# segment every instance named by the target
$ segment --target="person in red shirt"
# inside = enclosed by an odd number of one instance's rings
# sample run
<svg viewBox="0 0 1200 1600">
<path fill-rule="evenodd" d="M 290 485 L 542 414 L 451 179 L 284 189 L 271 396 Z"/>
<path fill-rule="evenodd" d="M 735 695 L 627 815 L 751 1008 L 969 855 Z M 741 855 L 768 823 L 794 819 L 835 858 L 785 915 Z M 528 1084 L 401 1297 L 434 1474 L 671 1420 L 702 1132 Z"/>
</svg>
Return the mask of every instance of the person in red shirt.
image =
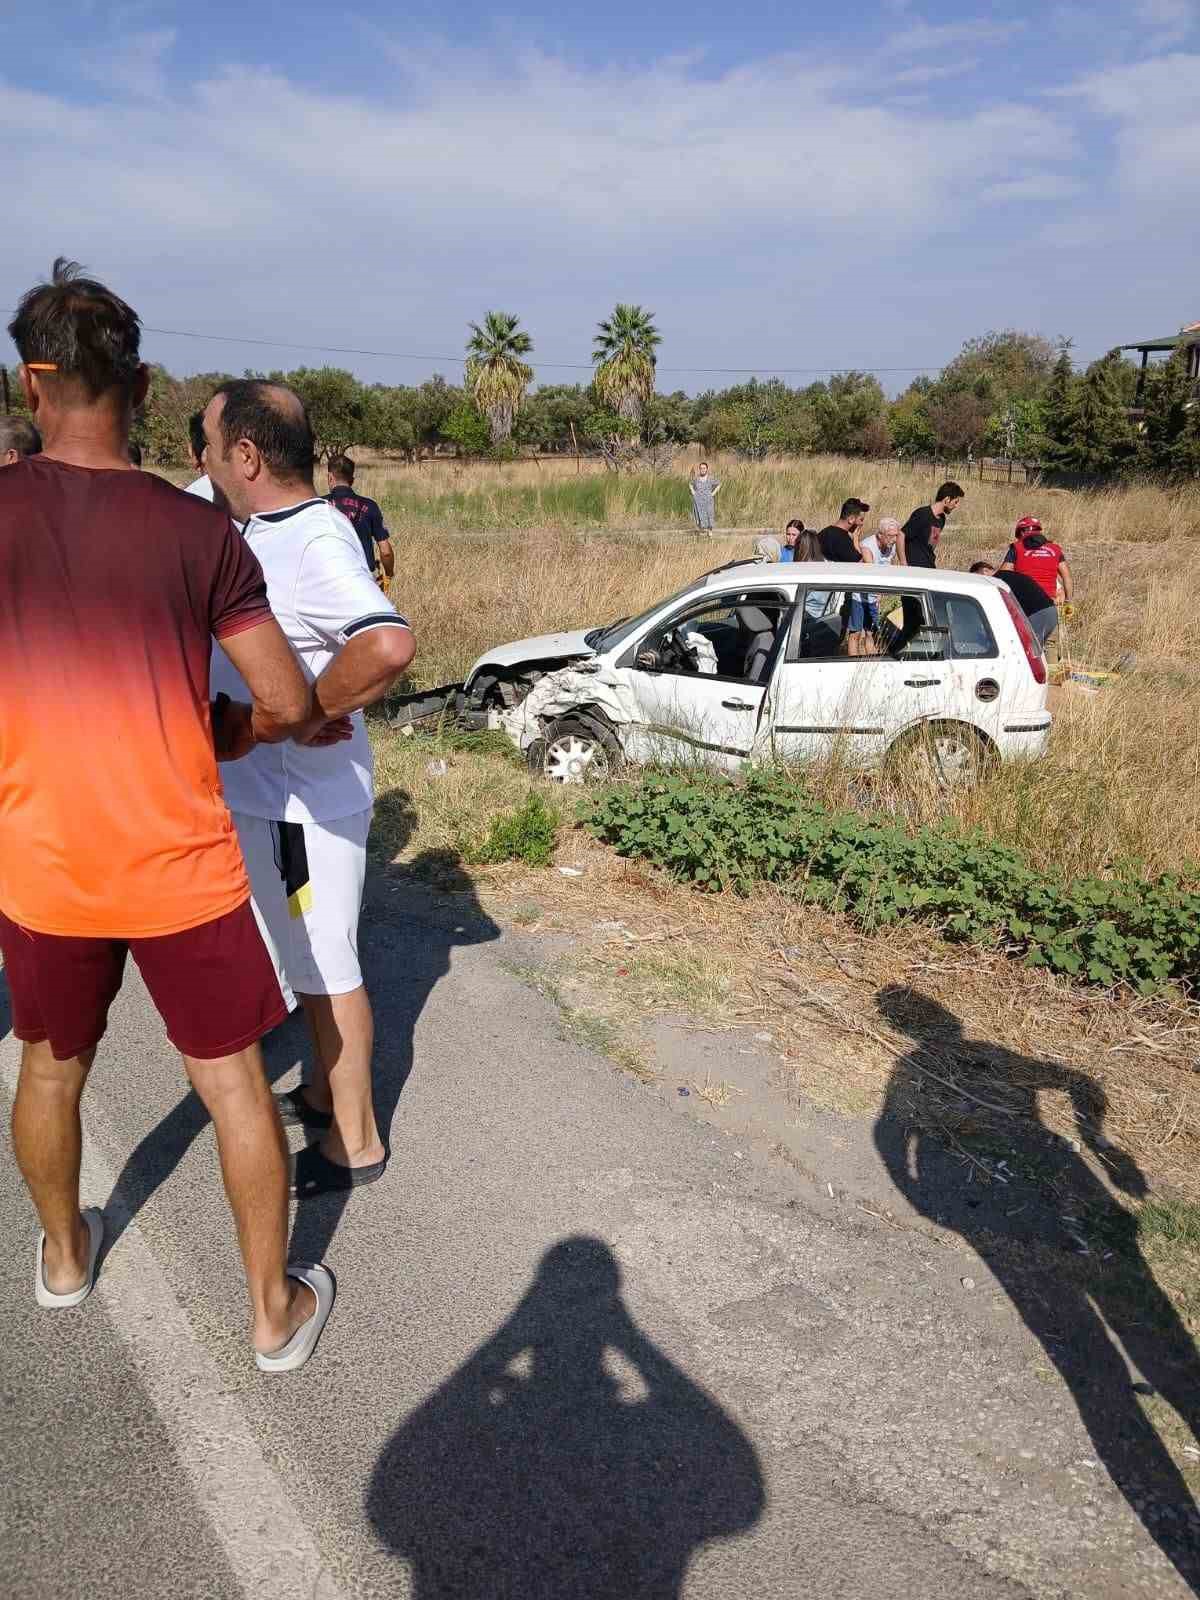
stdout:
<svg viewBox="0 0 1200 1600">
<path fill-rule="evenodd" d="M 249 1285 L 257 1363 L 262 1371 L 289 1371 L 307 1361 L 333 1302 L 333 1280 L 322 1265 L 286 1266 L 288 1192 L 285 1143 L 257 1041 L 286 1016 L 280 985 L 253 916 L 246 870 L 218 775 L 217 759 L 242 757 L 258 742 L 325 742 L 327 718 L 316 716 L 304 675 L 270 608 L 261 567 L 227 514 L 129 463 L 129 428 L 148 386 L 136 313 L 108 289 L 60 258 L 50 280 L 25 294 L 8 329 L 21 358 L 21 381 L 44 451 L 0 471 L 0 946 L 22 1061 L 11 1126 L 16 1159 L 42 1222 L 34 1284 L 37 1303 L 54 1311 L 79 1304 L 92 1289 L 105 1226 L 101 1211 L 79 1207 L 81 1097 L 130 953 L 213 1122 Z M 209 658 L 214 638 L 239 669 L 253 703 L 209 702 Z"/>
<path fill-rule="evenodd" d="M 1063 597 L 1062 615 L 1069 620 L 1073 609 L 1073 578 L 1062 547 L 1045 536 L 1040 519 L 1024 515 L 1016 524 L 1013 539 L 998 572 L 1016 572 L 1033 580 L 1046 594 L 1049 604 L 1057 606 L 1060 583 Z"/>
</svg>

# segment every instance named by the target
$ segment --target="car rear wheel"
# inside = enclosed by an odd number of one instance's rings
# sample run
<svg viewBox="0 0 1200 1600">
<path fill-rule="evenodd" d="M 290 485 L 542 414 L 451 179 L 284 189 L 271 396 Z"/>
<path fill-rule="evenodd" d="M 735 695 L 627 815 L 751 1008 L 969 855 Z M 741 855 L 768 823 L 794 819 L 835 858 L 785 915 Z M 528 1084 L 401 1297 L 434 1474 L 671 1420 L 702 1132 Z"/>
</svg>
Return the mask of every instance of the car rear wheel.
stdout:
<svg viewBox="0 0 1200 1600">
<path fill-rule="evenodd" d="M 615 735 L 602 724 L 575 718 L 563 718 L 548 727 L 544 738 L 529 748 L 529 761 L 532 769 L 552 782 L 575 785 L 602 782 L 615 775 L 621 764 L 622 752 Z"/>
<path fill-rule="evenodd" d="M 903 776 L 936 784 L 945 789 L 970 787 L 981 779 L 995 761 L 995 751 L 982 734 L 968 724 L 946 721 L 931 721 L 911 730 L 900 739 L 889 754 L 889 765 Z"/>
</svg>

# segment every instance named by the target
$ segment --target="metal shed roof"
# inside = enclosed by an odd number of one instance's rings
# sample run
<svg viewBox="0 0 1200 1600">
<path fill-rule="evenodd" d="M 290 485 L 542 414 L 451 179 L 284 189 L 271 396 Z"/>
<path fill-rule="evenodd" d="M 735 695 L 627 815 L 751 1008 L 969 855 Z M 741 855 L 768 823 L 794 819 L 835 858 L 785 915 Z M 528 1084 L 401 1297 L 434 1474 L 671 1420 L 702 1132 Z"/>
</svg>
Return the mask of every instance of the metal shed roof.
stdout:
<svg viewBox="0 0 1200 1600">
<path fill-rule="evenodd" d="M 1172 351 L 1181 345 L 1188 346 L 1200 344 L 1200 323 L 1191 323 L 1176 333 L 1165 337 L 1132 342 L 1120 347 L 1123 350 Z"/>
</svg>

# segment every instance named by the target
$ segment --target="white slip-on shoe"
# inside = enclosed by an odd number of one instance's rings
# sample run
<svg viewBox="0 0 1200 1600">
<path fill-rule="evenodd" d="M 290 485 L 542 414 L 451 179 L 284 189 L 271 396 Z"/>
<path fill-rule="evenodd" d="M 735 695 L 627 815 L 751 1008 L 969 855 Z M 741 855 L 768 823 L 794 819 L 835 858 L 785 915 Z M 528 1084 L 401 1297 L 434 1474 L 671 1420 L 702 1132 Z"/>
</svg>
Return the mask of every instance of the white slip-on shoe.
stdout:
<svg viewBox="0 0 1200 1600">
<path fill-rule="evenodd" d="M 271 1373 L 291 1372 L 302 1368 L 312 1355 L 332 1309 L 336 1292 L 336 1285 L 332 1274 L 324 1265 L 296 1263 L 287 1267 L 287 1276 L 308 1286 L 316 1297 L 316 1310 L 283 1347 L 272 1353 L 256 1352 L 256 1363 L 260 1371 Z"/>
<path fill-rule="evenodd" d="M 44 1230 L 39 1233 L 36 1256 L 35 1296 L 39 1306 L 50 1309 L 67 1309 L 79 1305 L 90 1295 L 95 1281 L 97 1260 L 103 1239 L 103 1217 L 99 1208 L 85 1208 L 81 1214 L 89 1233 L 89 1249 L 87 1275 L 83 1284 L 75 1290 L 62 1294 L 55 1294 L 46 1286 L 43 1261 L 45 1238 Z"/>
</svg>

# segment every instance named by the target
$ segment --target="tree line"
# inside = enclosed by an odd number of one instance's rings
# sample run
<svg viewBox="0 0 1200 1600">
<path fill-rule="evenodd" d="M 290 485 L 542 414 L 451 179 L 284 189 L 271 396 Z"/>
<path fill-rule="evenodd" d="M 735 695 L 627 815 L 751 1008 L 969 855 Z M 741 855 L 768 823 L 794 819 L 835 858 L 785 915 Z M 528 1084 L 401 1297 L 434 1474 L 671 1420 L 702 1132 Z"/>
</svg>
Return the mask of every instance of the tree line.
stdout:
<svg viewBox="0 0 1200 1600">
<path fill-rule="evenodd" d="M 1200 410 L 1182 350 L 1150 369 L 1137 407 L 1138 368 L 1116 351 L 1078 369 L 1068 343 L 1010 329 L 970 339 L 938 375 L 921 375 L 891 400 L 873 374 L 851 370 L 799 387 L 759 378 L 694 395 L 660 392 L 656 385 L 659 333 L 651 311 L 620 303 L 596 328 L 590 383 L 534 385 L 533 340 L 515 315 L 493 310 L 469 326 L 461 384 L 436 374 L 417 385 L 367 384 L 344 369 L 325 367 L 256 374 L 288 382 L 305 399 L 323 455 L 358 447 L 408 456 L 451 446 L 464 455 L 502 459 L 533 451 L 602 453 L 611 465 L 638 465 L 685 444 L 737 452 L 747 459 L 816 452 L 961 460 L 973 453 L 1008 456 L 1055 471 L 1098 477 L 1200 475 Z M 226 373 L 207 373 L 179 379 L 157 366 L 133 436 L 151 460 L 184 464 L 187 416 L 204 405 Z"/>
</svg>

